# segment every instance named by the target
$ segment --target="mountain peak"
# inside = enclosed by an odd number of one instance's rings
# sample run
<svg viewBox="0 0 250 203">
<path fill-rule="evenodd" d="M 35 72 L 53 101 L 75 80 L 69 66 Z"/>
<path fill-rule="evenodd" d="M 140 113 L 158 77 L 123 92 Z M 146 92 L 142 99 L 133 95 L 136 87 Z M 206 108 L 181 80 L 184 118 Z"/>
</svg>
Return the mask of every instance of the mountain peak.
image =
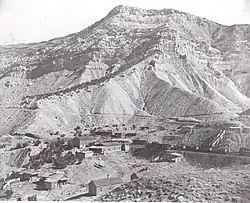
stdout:
<svg viewBox="0 0 250 203">
<path fill-rule="evenodd" d="M 143 14 L 160 14 L 164 15 L 177 13 L 184 13 L 184 12 L 170 8 L 158 9 L 145 9 L 137 7 L 130 6 L 124 5 L 119 5 L 115 7 L 109 12 L 109 15 L 112 15 L 120 13 L 125 13 L 134 15 Z"/>
</svg>

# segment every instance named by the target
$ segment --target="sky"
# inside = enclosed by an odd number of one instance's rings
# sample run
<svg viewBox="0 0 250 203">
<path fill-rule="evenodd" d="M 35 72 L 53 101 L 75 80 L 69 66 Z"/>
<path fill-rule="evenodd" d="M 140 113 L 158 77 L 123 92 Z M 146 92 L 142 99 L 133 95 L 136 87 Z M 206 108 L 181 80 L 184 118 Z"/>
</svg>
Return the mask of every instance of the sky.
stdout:
<svg viewBox="0 0 250 203">
<path fill-rule="evenodd" d="M 37 42 L 51 39 L 57 37 L 63 36 L 80 31 L 107 15 L 110 10 L 116 6 L 121 5 L 125 5 L 134 6 L 147 9 L 153 8 L 155 9 L 172 8 L 210 19 L 216 22 L 227 25 L 238 24 L 250 24 L 250 0 L 150 0 L 81 0 L 0 0 L 0 44 L 21 43 Z"/>
</svg>

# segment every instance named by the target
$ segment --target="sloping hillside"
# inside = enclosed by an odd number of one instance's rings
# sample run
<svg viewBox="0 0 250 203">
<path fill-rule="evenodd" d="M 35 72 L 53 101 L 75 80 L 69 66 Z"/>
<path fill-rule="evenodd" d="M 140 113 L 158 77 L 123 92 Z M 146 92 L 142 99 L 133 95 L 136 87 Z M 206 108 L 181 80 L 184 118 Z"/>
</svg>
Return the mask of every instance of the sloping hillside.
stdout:
<svg viewBox="0 0 250 203">
<path fill-rule="evenodd" d="M 163 117 L 204 114 L 222 113 L 226 119 L 233 112 L 239 112 L 250 108 L 249 89 L 249 67 L 248 63 L 250 42 L 249 32 L 250 26 L 246 25 L 224 26 L 193 15 L 170 9 L 156 10 L 147 10 L 123 6 L 117 6 L 106 17 L 80 32 L 64 37 L 54 39 L 41 43 L 1 46 L 0 56 L 1 60 L 0 81 L 1 88 L 0 95 L 0 114 L 1 134 L 5 134 L 11 131 L 26 131 L 38 133 L 46 133 L 54 129 L 67 132 L 77 125 L 102 125 L 118 123 L 125 123 L 134 118 L 153 115 Z M 245 77 L 241 80 L 241 76 Z"/>
</svg>

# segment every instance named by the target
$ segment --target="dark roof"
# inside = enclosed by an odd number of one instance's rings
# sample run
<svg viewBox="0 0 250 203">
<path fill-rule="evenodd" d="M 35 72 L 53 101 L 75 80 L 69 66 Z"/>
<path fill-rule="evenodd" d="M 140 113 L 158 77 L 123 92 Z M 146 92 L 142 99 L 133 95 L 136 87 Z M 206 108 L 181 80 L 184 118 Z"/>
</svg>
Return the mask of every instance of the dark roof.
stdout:
<svg viewBox="0 0 250 203">
<path fill-rule="evenodd" d="M 134 173 L 130 176 L 132 177 L 139 178 L 137 174 L 135 173 Z"/>
<path fill-rule="evenodd" d="M 91 183 L 95 184 L 96 187 L 106 186 L 119 184 L 123 183 L 123 180 L 119 177 L 109 177 L 111 178 L 100 179 L 91 181 L 90 183 L 93 182 Z"/>
</svg>

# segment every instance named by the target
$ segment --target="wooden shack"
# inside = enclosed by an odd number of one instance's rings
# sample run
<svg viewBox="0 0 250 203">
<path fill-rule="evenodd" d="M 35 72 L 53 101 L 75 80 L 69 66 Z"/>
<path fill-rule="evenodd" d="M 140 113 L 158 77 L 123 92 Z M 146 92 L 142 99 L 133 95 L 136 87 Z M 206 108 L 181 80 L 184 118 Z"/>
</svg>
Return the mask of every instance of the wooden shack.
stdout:
<svg viewBox="0 0 250 203">
<path fill-rule="evenodd" d="M 38 174 L 38 172 L 28 169 L 23 171 L 22 171 L 18 174 L 20 174 L 20 180 L 21 182 L 25 181 L 29 181 L 32 177 L 36 177 Z"/>
<path fill-rule="evenodd" d="M 121 151 L 122 149 L 122 143 L 116 142 L 107 142 L 103 143 L 99 143 L 89 147 L 89 150 L 94 152 L 96 154 L 102 154 L 114 152 Z"/>
<path fill-rule="evenodd" d="M 124 142 L 121 146 L 121 151 L 128 152 L 129 152 L 130 148 L 129 144 L 125 143 Z"/>
<path fill-rule="evenodd" d="M 104 194 L 105 194 L 121 185 L 123 182 L 123 180 L 119 177 L 107 177 L 107 178 L 95 180 L 93 180 L 88 184 L 89 188 L 89 194 L 91 195 L 98 196 Z"/>
<path fill-rule="evenodd" d="M 66 175 L 62 174 L 58 173 L 60 174 L 53 174 L 47 177 L 41 177 L 41 178 L 37 183 L 37 189 L 40 190 L 50 190 L 54 189 L 59 188 L 63 185 L 65 185 L 67 183 L 68 179 Z"/>
</svg>

